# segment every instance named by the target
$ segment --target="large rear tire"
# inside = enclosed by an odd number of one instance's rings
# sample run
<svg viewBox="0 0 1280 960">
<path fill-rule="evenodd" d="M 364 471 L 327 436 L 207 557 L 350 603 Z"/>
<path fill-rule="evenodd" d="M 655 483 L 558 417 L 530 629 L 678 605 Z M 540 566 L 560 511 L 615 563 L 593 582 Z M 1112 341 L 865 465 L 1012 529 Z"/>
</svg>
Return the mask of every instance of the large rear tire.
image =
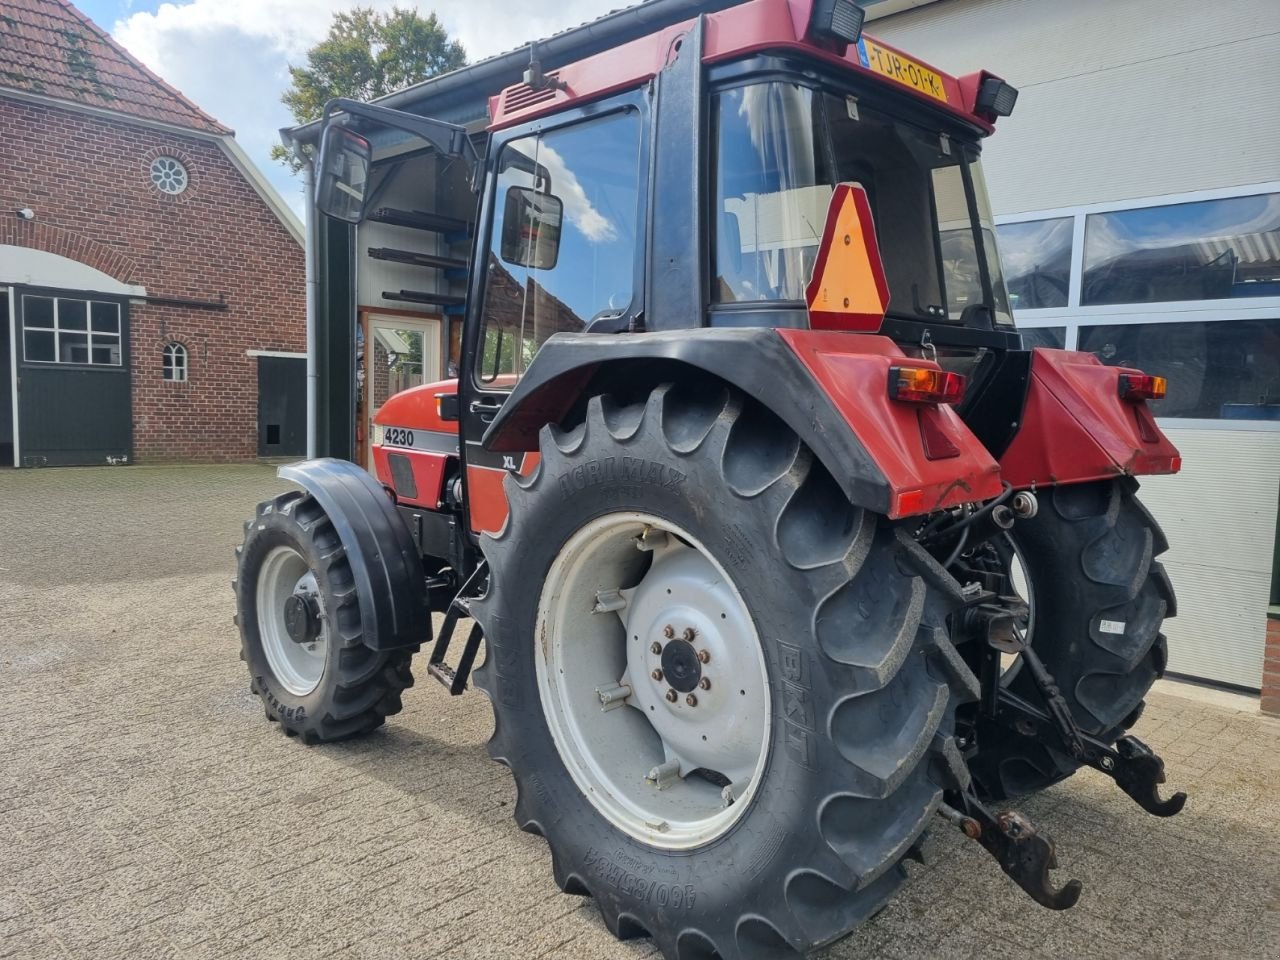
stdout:
<svg viewBox="0 0 1280 960">
<path fill-rule="evenodd" d="M 363 644 L 363 626 L 353 575 L 344 547 L 323 507 L 308 494 L 292 490 L 258 506 L 255 518 L 245 523 L 245 541 L 238 551 L 238 574 L 234 583 L 242 641 L 241 658 L 249 668 L 252 692 L 261 699 L 268 719 L 279 722 L 286 733 L 310 744 L 340 740 L 370 732 L 402 708 L 400 693 L 413 684 L 410 650 L 377 652 Z"/>
<path fill-rule="evenodd" d="M 493 701 L 496 720 L 489 753 L 512 770 L 517 786 L 516 821 L 550 843 L 555 879 L 565 892 L 591 895 L 616 937 L 651 935 L 668 958 L 792 957 L 842 936 L 884 903 L 906 875 L 900 861 L 914 848 L 947 788 L 968 780 L 953 737 L 955 703 L 976 696 L 976 681 L 949 641 L 944 619 L 960 597 L 955 582 L 897 526 L 852 505 L 796 436 L 768 411 L 721 388 L 693 391 L 664 386 L 632 405 L 595 396 L 581 425 L 542 430 L 538 470 L 507 482 L 510 517 L 502 533 L 481 543 L 491 567 L 489 588 L 472 608 L 485 630 L 487 655 L 476 682 Z"/>
<path fill-rule="evenodd" d="M 1025 568 L 1033 614 L 1028 641 L 1054 678 L 1081 729 L 1111 744 L 1137 721 L 1149 688 L 1164 672 L 1168 649 L 1160 625 L 1176 613 L 1173 589 L 1164 568 L 1156 559 L 1169 545 L 1155 520 L 1135 496 L 1137 483 L 1131 479 L 1054 487 L 1041 494 L 1038 516 L 1016 523 L 1011 536 Z M 980 795 L 995 801 L 1035 792 L 1069 776 L 1080 766 L 1072 758 L 1005 727 L 983 724 L 978 731 L 978 754 L 969 764 Z M 1041 698 L 1029 674 L 1015 662 L 1007 679 L 1011 690 L 1036 703 Z"/>
</svg>

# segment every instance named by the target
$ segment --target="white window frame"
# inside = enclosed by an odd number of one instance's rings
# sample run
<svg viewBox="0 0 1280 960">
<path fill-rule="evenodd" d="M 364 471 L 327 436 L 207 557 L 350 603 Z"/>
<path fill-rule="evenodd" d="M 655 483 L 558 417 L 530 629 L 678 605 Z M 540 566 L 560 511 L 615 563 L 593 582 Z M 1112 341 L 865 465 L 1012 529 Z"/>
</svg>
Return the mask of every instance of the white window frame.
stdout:
<svg viewBox="0 0 1280 960">
<path fill-rule="evenodd" d="M 113 368 L 122 368 L 124 359 L 123 328 L 123 312 L 118 302 L 109 300 L 96 300 L 89 297 L 67 296 L 23 292 L 22 297 L 22 358 L 24 363 L 51 366 L 63 366 Z M 54 361 L 28 358 L 25 333 L 29 331 L 52 333 L 54 337 Z M 62 301 L 85 303 L 86 311 L 84 329 L 62 329 L 60 325 L 60 305 Z M 52 327 L 32 325 L 27 322 L 26 303 L 29 299 L 51 300 L 53 305 Z M 86 362 L 66 361 L 61 359 L 62 333 L 86 337 Z M 116 313 L 116 331 L 112 333 L 93 331 L 93 307 L 99 304 L 115 307 Z M 96 336 L 102 340 L 99 346 L 116 348 L 114 362 L 100 363 L 93 361 L 94 341 Z"/>
<path fill-rule="evenodd" d="M 186 345 L 178 341 L 171 341 L 165 345 L 163 352 L 162 369 L 162 379 L 169 383 L 189 383 L 190 354 Z"/>
<path fill-rule="evenodd" d="M 1027 309 L 1014 313 L 1018 329 L 1065 327 L 1065 349 L 1078 349 L 1080 327 L 1085 326 L 1135 324 L 1158 322 L 1210 322 L 1249 319 L 1280 319 L 1280 296 L 1080 306 L 1084 261 L 1085 223 L 1089 215 L 1280 192 L 1280 180 L 1260 183 L 1024 212 L 995 216 L 996 226 L 1045 220 L 1073 218 L 1073 227 L 1068 302 L 1066 307 Z M 1225 420 L 1157 417 L 1159 424 L 1166 428 L 1280 432 L 1280 422 L 1263 420 Z"/>
</svg>

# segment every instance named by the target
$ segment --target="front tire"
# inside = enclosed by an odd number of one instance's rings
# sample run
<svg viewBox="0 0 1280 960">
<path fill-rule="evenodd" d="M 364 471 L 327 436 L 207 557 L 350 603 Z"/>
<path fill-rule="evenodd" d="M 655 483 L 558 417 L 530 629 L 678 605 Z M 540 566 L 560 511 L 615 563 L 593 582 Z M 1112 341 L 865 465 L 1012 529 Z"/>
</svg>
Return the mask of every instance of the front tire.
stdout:
<svg viewBox="0 0 1280 960">
<path fill-rule="evenodd" d="M 492 699 L 496 722 L 489 753 L 512 770 L 518 788 L 517 823 L 549 841 L 556 881 L 565 892 L 593 895 L 609 929 L 620 938 L 650 934 L 668 959 L 795 956 L 843 935 L 883 904 L 906 875 L 901 863 L 933 816 L 943 790 L 968 780 L 953 734 L 956 702 L 976 695 L 976 681 L 953 649 L 943 624 L 959 593 L 953 580 L 894 524 L 852 505 L 795 435 L 766 410 L 723 389 L 695 390 L 662 386 L 638 404 L 593 397 L 584 422 L 571 430 L 543 429 L 536 473 L 507 481 L 510 518 L 502 533 L 481 544 L 491 567 L 490 588 L 472 607 L 485 630 L 487 655 L 476 682 Z M 730 705 L 686 705 L 687 669 L 665 649 L 684 638 L 709 656 L 710 695 L 724 688 Z M 645 776 L 673 754 L 688 763 L 646 784 Z M 733 702 L 757 697 L 764 716 L 733 712 Z M 622 679 L 632 689 L 623 706 L 607 703 Z M 679 685 L 674 703 L 663 692 Z"/>
<path fill-rule="evenodd" d="M 400 694 L 413 684 L 410 650 L 377 652 L 364 645 L 362 620 L 352 572 L 344 547 L 323 507 L 308 494 L 292 490 L 258 506 L 255 518 L 245 524 L 245 541 L 238 551 L 238 574 L 234 583 L 242 642 L 241 658 L 249 667 L 251 691 L 261 699 L 268 719 L 279 722 L 287 734 L 300 737 L 308 744 L 341 740 L 370 732 L 402 708 Z"/>
</svg>

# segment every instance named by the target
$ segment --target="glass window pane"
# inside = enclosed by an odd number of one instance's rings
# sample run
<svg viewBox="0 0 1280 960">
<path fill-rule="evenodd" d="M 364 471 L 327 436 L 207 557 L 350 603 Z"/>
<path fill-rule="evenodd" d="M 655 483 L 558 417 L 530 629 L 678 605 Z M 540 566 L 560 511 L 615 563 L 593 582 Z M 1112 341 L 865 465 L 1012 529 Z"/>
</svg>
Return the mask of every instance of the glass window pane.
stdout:
<svg viewBox="0 0 1280 960">
<path fill-rule="evenodd" d="M 554 333 L 581 331 L 593 322 L 623 316 L 633 303 L 639 204 L 641 123 L 637 113 L 628 111 L 514 141 L 504 147 L 500 161 L 493 231 L 484 311 L 485 325 L 477 375 L 485 383 L 521 373 L 543 342 Z M 554 207 L 560 219 L 558 230 L 539 231 L 539 244 L 555 243 L 554 255 L 540 246 L 538 256 L 509 264 L 500 257 L 507 216 L 528 214 L 530 203 L 505 203 L 514 186 L 517 197 L 540 192 L 556 199 L 543 213 Z M 405 371 L 410 380 L 421 371 Z"/>
<path fill-rule="evenodd" d="M 965 308 L 985 303 L 975 232 L 980 227 L 993 289 L 990 306 L 997 322 L 1011 323 L 990 223 L 990 214 L 974 150 L 841 96 L 782 82 L 764 82 L 717 93 L 712 104 L 715 198 L 710 220 L 714 234 L 712 299 L 716 302 L 804 301 L 836 182 L 856 183 L 866 192 L 890 297 L 887 314 L 900 319 L 958 322 Z M 979 223 L 974 225 L 962 165 L 970 164 Z"/>
<path fill-rule="evenodd" d="M 165 347 L 163 363 L 163 377 L 167 380 L 181 381 L 186 379 L 186 350 L 181 344 L 170 344 Z"/>
<path fill-rule="evenodd" d="M 23 296 L 23 319 L 25 327 L 54 328 L 54 303 L 53 298 L 29 296 Z"/>
<path fill-rule="evenodd" d="M 827 95 L 826 110 L 839 181 L 857 182 L 866 190 L 890 296 L 888 313 L 900 318 L 958 321 L 958 312 L 950 311 L 942 290 L 942 276 L 956 272 L 957 263 L 975 263 L 970 218 L 959 171 L 960 149 L 944 152 L 937 132 L 922 130 L 859 104 L 854 119 L 845 100 Z M 934 193 L 939 177 L 949 188 Z M 938 250 L 941 244 L 943 260 L 949 261 L 945 267 L 939 265 Z M 965 265 L 958 272 L 969 272 Z"/>
<path fill-rule="evenodd" d="M 940 236 L 945 288 L 950 316 L 958 318 L 966 307 L 973 304 L 981 304 L 984 300 L 974 235 L 969 214 L 966 193 L 959 165 L 934 169 L 932 174 L 934 201 Z"/>
<path fill-rule="evenodd" d="M 765 83 L 727 91 L 716 97 L 717 178 L 713 229 L 717 238 L 712 298 L 717 302 L 803 300 L 833 192 L 833 179 L 825 167 L 812 90 L 789 83 Z"/>
<path fill-rule="evenodd" d="M 88 335 L 84 333 L 75 333 L 63 332 L 59 334 L 58 345 L 58 360 L 62 363 L 84 364 L 89 362 L 89 348 Z"/>
<path fill-rule="evenodd" d="M 1280 419 L 1280 319 L 1204 322 L 1153 323 L 1081 327 L 1079 350 L 1090 352 L 1109 365 L 1133 367 L 1168 379 L 1167 398 L 1151 405 L 1157 417 L 1251 419 Z"/>
<path fill-rule="evenodd" d="M 92 303 L 92 329 L 96 332 L 119 334 L 120 330 L 120 309 L 118 304 L 110 303 Z"/>
<path fill-rule="evenodd" d="M 88 306 L 87 301 L 58 299 L 57 312 L 58 327 L 63 330 L 83 331 L 87 329 L 88 319 Z"/>
<path fill-rule="evenodd" d="M 997 244 L 996 229 L 980 160 L 974 159 L 969 168 L 972 180 L 986 262 L 992 287 L 992 305 L 996 322 L 1007 325 L 1013 325 L 1013 318 Z"/>
<path fill-rule="evenodd" d="M 118 340 L 105 340 L 95 337 L 92 349 L 92 356 L 91 363 L 99 365 L 121 365 L 121 359 L 120 346 Z"/>
<path fill-rule="evenodd" d="M 24 356 L 26 361 L 33 362 L 56 362 L 54 334 L 50 332 L 31 330 L 24 331 Z"/>
<path fill-rule="evenodd" d="M 1023 343 L 1023 348 L 1029 350 L 1035 347 L 1043 347 L 1057 349 L 1064 349 L 1066 340 L 1066 327 L 1044 327 L 1042 328 L 1019 328 Z"/>
<path fill-rule="evenodd" d="M 376 410 L 393 395 L 426 382 L 425 377 L 424 358 L 426 343 L 426 331 L 411 328 L 403 329 L 392 329 L 375 324 L 371 327 L 374 347 L 373 358 L 371 406 Z"/>
<path fill-rule="evenodd" d="M 1086 223 L 1082 304 L 1141 303 L 1280 295 L 1280 193 L 1169 205 L 1088 216 Z"/>
<path fill-rule="evenodd" d="M 1000 225 L 997 229 L 1000 253 L 1012 306 L 1015 313 L 1028 309 L 1067 307 L 1072 247 L 1073 218 L 1065 218 Z"/>
</svg>

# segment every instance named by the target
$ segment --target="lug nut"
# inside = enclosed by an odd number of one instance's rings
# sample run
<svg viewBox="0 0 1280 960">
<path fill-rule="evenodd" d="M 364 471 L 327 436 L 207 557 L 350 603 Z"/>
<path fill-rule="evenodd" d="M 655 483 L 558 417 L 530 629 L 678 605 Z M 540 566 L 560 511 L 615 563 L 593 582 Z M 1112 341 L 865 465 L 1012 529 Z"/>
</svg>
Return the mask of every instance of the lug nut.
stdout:
<svg viewBox="0 0 1280 960">
<path fill-rule="evenodd" d="M 663 629 L 664 636 L 670 639 L 675 637 L 675 631 L 672 625 L 668 624 Z"/>
<path fill-rule="evenodd" d="M 656 669 L 651 672 L 651 679 L 657 682 L 661 682 L 663 678 L 663 673 L 661 669 Z"/>
<path fill-rule="evenodd" d="M 661 654 L 662 650 L 662 646 L 659 642 L 654 642 L 650 648 L 652 654 L 657 655 Z"/>
<path fill-rule="evenodd" d="M 686 628 L 682 635 L 682 639 L 687 642 L 692 643 L 696 635 L 693 628 Z"/>
<path fill-rule="evenodd" d="M 709 678 L 703 677 L 699 682 L 699 686 L 703 691 L 711 689 L 711 682 Z"/>
<path fill-rule="evenodd" d="M 666 694 L 666 699 L 670 702 L 674 703 L 678 699 L 678 695 L 677 691 L 672 688 L 669 688 Z"/>
<path fill-rule="evenodd" d="M 697 650 L 697 657 L 700 662 L 704 664 L 708 663 L 711 658 L 709 651 L 705 649 Z"/>
<path fill-rule="evenodd" d="M 691 707 L 696 707 L 697 703 L 697 697 L 691 693 L 686 696 L 686 704 Z"/>
</svg>

